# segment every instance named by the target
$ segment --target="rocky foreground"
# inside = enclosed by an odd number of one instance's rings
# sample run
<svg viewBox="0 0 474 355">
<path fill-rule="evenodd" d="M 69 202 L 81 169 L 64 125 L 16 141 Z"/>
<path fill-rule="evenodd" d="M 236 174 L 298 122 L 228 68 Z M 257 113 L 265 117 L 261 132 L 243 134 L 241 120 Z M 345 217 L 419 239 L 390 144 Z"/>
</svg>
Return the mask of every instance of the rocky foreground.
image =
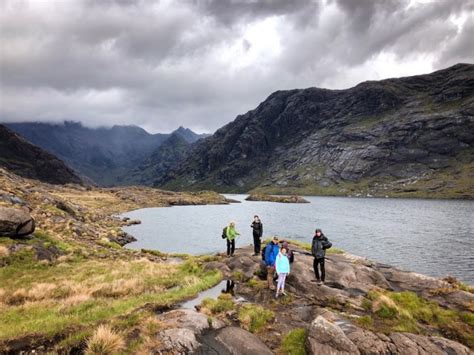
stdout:
<svg viewBox="0 0 474 355">
<path fill-rule="evenodd" d="M 137 208 L 183 204 L 224 204 L 230 202 L 214 192 L 179 193 L 147 188 L 104 189 L 71 184 L 59 186 L 26 179 L 0 169 L 0 354 L 17 354 L 83 353 L 90 354 L 273 354 L 470 354 L 474 345 L 474 296 L 472 288 L 451 278 L 440 280 L 400 270 L 332 249 L 326 265 L 328 275 L 326 285 L 319 286 L 313 282 L 312 261 L 306 244 L 291 244 L 297 255 L 287 282 L 287 296 L 275 300 L 273 291 L 268 290 L 259 266 L 260 258 L 251 256 L 252 247 L 238 249 L 233 259 L 222 255 L 202 256 L 170 255 L 148 250 L 136 251 L 121 247 L 134 239 L 121 230 L 121 226 L 140 222 L 120 218 L 115 214 Z M 228 293 L 202 300 L 195 309 L 182 303 L 222 282 L 227 281 L 223 287 Z"/>
<path fill-rule="evenodd" d="M 205 268 L 222 270 L 225 278 L 235 282 L 231 296 L 224 294 L 216 300 L 204 300 L 198 310 L 178 309 L 160 314 L 157 318 L 166 326 L 158 335 L 161 346 L 156 352 L 214 354 L 270 354 L 274 353 L 321 354 L 472 354 L 474 330 L 472 313 L 474 304 L 474 293 L 463 290 L 452 279 L 442 280 L 396 269 L 392 267 L 347 254 L 332 254 L 327 257 L 326 267 L 328 276 L 325 285 L 319 286 L 315 283 L 312 268 L 312 258 L 305 249 L 293 245 L 296 255 L 291 274 L 287 280 L 287 296 L 275 300 L 274 292 L 267 289 L 265 282 L 257 276 L 260 272 L 259 257 L 253 257 L 251 246 L 238 250 L 233 258 L 223 258 L 206 264 Z"/>
</svg>

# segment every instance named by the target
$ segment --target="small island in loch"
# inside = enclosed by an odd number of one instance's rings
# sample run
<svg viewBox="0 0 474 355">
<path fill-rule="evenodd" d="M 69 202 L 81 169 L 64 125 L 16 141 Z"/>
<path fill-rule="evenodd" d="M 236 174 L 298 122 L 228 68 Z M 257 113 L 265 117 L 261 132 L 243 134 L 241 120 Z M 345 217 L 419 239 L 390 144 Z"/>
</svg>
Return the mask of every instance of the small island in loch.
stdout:
<svg viewBox="0 0 474 355">
<path fill-rule="evenodd" d="M 273 195 L 258 193 L 252 193 L 245 199 L 248 201 L 261 201 L 266 202 L 289 203 L 310 203 L 309 201 L 300 196 L 296 195 Z"/>
</svg>

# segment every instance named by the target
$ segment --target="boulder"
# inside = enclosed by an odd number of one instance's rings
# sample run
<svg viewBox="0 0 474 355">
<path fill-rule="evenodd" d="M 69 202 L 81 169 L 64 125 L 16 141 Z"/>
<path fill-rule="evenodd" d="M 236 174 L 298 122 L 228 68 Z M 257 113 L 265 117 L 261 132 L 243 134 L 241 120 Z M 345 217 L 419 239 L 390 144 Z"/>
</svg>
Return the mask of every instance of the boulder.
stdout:
<svg viewBox="0 0 474 355">
<path fill-rule="evenodd" d="M 357 347 L 345 334 L 339 326 L 327 320 L 323 316 L 318 316 L 312 323 L 309 330 L 307 341 L 307 347 L 310 354 L 327 355 L 360 354 L 360 353 Z"/>
<path fill-rule="evenodd" d="M 216 340 L 224 346 L 231 354 L 248 355 L 269 355 L 274 354 L 257 336 L 247 331 L 237 327 L 226 327 L 220 331 L 216 337 Z"/>
<path fill-rule="evenodd" d="M 35 222 L 34 220 L 26 209 L 9 208 L 0 206 L 0 236 L 17 237 L 25 236 L 30 234 L 34 232 L 35 228 Z"/>
</svg>

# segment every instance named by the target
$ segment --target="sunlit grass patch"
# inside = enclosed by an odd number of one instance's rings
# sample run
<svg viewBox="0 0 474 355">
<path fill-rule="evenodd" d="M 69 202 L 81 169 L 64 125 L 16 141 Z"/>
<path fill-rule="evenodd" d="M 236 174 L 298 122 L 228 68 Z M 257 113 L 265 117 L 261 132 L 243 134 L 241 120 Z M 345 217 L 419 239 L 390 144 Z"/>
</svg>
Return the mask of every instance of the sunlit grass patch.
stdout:
<svg viewBox="0 0 474 355">
<path fill-rule="evenodd" d="M 92 260 L 75 261 L 53 265 L 40 265 L 32 261 L 23 265 L 16 263 L 0 268 L 1 299 L 2 309 L 0 313 L 0 340 L 34 333 L 48 335 L 53 335 L 73 326 L 85 326 L 125 314 L 146 304 L 169 305 L 193 296 L 197 293 L 214 285 L 220 281 L 222 275 L 217 271 L 204 271 L 198 262 L 190 260 L 182 264 L 170 264 L 153 262 L 146 259 L 128 261 L 112 260 Z"/>
</svg>

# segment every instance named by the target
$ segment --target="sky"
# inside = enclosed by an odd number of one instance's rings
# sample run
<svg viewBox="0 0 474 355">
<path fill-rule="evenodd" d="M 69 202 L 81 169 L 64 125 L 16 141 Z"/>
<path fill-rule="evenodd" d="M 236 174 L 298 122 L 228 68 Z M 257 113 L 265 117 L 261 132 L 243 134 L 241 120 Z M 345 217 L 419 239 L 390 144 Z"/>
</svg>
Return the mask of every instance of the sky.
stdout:
<svg viewBox="0 0 474 355">
<path fill-rule="evenodd" d="M 259 0 L 179 0 L 173 1 L 122 0 L 0 0 L 0 122 L 40 121 L 57 122 L 71 119 L 92 127 L 120 124 L 141 126 L 151 132 L 169 132 L 182 125 L 200 133 L 213 131 L 255 107 L 276 90 L 312 87 L 339 89 L 351 87 L 363 81 L 427 73 L 459 63 L 474 63 L 474 0 Z"/>
</svg>

